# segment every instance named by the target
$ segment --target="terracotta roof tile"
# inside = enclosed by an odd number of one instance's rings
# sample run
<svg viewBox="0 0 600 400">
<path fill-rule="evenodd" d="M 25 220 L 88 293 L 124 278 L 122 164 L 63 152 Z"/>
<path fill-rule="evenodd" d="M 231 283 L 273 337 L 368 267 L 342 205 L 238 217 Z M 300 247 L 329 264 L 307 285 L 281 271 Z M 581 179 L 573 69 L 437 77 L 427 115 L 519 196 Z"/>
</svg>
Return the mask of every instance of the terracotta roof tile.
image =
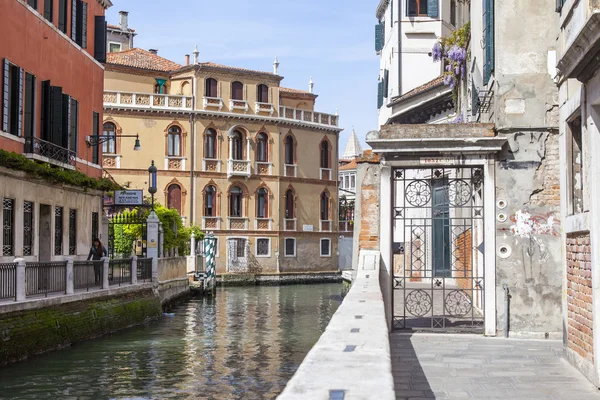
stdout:
<svg viewBox="0 0 600 400">
<path fill-rule="evenodd" d="M 340 167 L 339 168 L 340 171 L 347 170 L 351 170 L 356 169 L 358 164 L 356 159 L 355 159 L 350 162 Z"/>
<path fill-rule="evenodd" d="M 121 28 L 120 26 L 111 24 L 107 24 L 107 27 L 111 29 L 121 30 Z M 129 31 L 131 32 L 135 32 L 135 29 L 128 28 Z"/>
<path fill-rule="evenodd" d="M 271 75 L 274 76 L 279 76 L 277 75 L 276 75 L 271 72 L 254 70 L 238 67 L 229 66 L 215 63 L 213 62 L 204 62 L 199 64 L 202 66 L 211 67 L 216 68 L 235 71 L 254 73 Z"/>
<path fill-rule="evenodd" d="M 181 65 L 142 49 L 138 48 L 131 49 L 119 52 L 107 53 L 107 64 L 111 64 L 143 69 L 168 72 L 180 69 Z"/>
<path fill-rule="evenodd" d="M 420 86 L 415 88 L 394 100 L 394 103 L 398 102 L 417 95 L 426 91 L 434 87 L 439 86 L 443 84 L 444 76 L 440 76 Z"/>
<path fill-rule="evenodd" d="M 304 94 L 313 95 L 315 94 L 307 91 L 297 89 L 282 87 L 280 87 L 280 92 L 289 93 L 300 94 Z"/>
<path fill-rule="evenodd" d="M 370 149 L 364 151 L 362 156 L 357 159 L 358 164 L 359 163 L 379 163 L 381 160 L 381 156 L 375 153 Z"/>
</svg>

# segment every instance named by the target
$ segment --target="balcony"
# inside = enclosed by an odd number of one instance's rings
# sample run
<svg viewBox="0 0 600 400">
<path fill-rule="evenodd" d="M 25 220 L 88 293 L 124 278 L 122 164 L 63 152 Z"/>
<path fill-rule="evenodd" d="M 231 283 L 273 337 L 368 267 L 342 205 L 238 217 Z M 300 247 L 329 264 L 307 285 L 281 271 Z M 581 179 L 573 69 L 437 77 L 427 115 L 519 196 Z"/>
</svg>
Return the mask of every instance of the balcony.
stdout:
<svg viewBox="0 0 600 400">
<path fill-rule="evenodd" d="M 25 139 L 24 152 L 26 157 L 38 160 L 69 169 L 75 169 L 76 163 L 76 154 L 75 152 L 63 147 L 40 139 L 35 137 L 26 137 Z"/>
<path fill-rule="evenodd" d="M 331 176 L 332 170 L 328 168 L 320 168 L 320 179 L 323 180 L 331 180 Z"/>
<path fill-rule="evenodd" d="M 272 220 L 269 218 L 257 218 L 255 219 L 254 228 L 256 230 L 271 230 L 272 228 Z"/>
<path fill-rule="evenodd" d="M 202 170 L 205 172 L 221 172 L 221 161 L 217 159 L 210 159 L 204 158 L 202 164 Z"/>
<path fill-rule="evenodd" d="M 284 167 L 284 176 L 289 177 L 296 177 L 297 175 L 297 166 L 292 164 L 285 164 Z"/>
<path fill-rule="evenodd" d="M 295 231 L 297 230 L 296 225 L 297 227 L 297 220 L 295 219 L 285 219 L 284 222 L 284 231 Z"/>
<path fill-rule="evenodd" d="M 353 232 L 353 230 L 354 226 L 353 221 L 339 221 L 338 231 L 341 232 Z"/>
<path fill-rule="evenodd" d="M 274 108 L 273 104 L 269 103 L 256 102 L 255 105 L 255 113 L 258 114 L 262 112 L 267 113 L 271 116 L 272 116 L 275 111 L 275 106 Z"/>
<path fill-rule="evenodd" d="M 202 229 L 205 230 L 220 230 L 221 228 L 221 219 L 218 217 L 204 216 L 202 219 Z"/>
<path fill-rule="evenodd" d="M 239 176 L 247 178 L 251 176 L 251 162 L 247 160 L 238 160 L 228 159 L 228 168 L 227 175 L 228 173 L 228 178 L 234 176 Z"/>
<path fill-rule="evenodd" d="M 190 96 L 184 96 L 163 94 L 145 93 L 110 91 L 104 91 L 104 106 L 111 107 L 136 108 L 147 109 L 186 110 L 193 110 L 193 98 Z"/>
<path fill-rule="evenodd" d="M 273 164 L 269 162 L 255 162 L 255 174 L 260 175 L 272 175 L 272 166 Z"/>
<path fill-rule="evenodd" d="M 332 230 L 332 221 L 330 220 L 321 220 L 320 223 L 320 231 L 323 232 L 331 232 Z"/>
<path fill-rule="evenodd" d="M 235 100 L 231 99 L 229 105 L 229 107 L 230 111 L 239 110 L 243 111 L 246 113 L 248 112 L 249 108 L 248 102 L 244 100 Z"/>
<path fill-rule="evenodd" d="M 203 97 L 203 108 L 206 110 L 211 108 L 215 108 L 219 111 L 221 111 L 223 107 L 223 102 L 222 98 L 210 97 L 205 97 L 207 96 Z"/>
<path fill-rule="evenodd" d="M 283 119 L 296 121 L 300 122 L 326 126 L 333 127 L 338 127 L 338 116 L 336 115 L 327 114 L 313 111 L 298 109 L 286 107 L 280 107 L 280 112 L 279 116 Z"/>
<path fill-rule="evenodd" d="M 231 230 L 248 230 L 248 218 L 240 217 L 228 217 L 228 229 Z"/>
</svg>

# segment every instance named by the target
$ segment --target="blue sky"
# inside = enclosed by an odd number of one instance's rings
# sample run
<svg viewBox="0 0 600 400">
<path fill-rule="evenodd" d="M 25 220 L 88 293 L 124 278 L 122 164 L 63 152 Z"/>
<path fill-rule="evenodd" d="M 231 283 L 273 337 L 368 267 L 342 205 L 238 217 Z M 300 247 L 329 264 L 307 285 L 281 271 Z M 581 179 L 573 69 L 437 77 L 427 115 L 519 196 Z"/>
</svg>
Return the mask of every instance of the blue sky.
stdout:
<svg viewBox="0 0 600 400">
<path fill-rule="evenodd" d="M 129 11 L 129 26 L 136 30 L 135 46 L 146 49 L 157 48 L 161 56 L 183 64 L 185 54 L 191 54 L 197 43 L 200 53 L 200 61 L 208 61 L 254 69 L 271 71 L 274 57 L 278 57 L 280 63 L 279 74 L 285 77 L 281 85 L 307 91 L 309 78 L 313 77 L 318 96 L 316 107 L 318 111 L 333 113 L 339 109 L 341 127 L 345 128 L 340 137 L 341 152 L 346 143 L 353 125 L 364 147 L 364 137 L 369 130 L 377 129 L 376 93 L 379 63 L 374 50 L 374 29 L 377 0 L 243 0 L 216 1 L 206 0 L 113 0 L 113 6 L 107 11 L 107 21 L 112 24 L 118 24 L 120 10 Z"/>
</svg>

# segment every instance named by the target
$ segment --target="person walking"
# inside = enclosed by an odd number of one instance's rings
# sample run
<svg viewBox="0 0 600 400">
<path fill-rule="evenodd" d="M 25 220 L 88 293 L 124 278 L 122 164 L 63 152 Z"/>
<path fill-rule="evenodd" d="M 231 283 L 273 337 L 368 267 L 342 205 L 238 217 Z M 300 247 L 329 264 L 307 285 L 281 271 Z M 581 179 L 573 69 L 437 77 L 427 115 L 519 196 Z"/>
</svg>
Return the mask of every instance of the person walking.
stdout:
<svg viewBox="0 0 600 400">
<path fill-rule="evenodd" d="M 98 238 L 93 239 L 93 244 L 90 250 L 87 260 L 99 261 L 103 259 L 102 258 L 107 256 L 107 251 Z M 102 273 L 103 266 L 99 263 L 94 263 L 95 284 L 102 283 L 103 280 Z"/>
</svg>

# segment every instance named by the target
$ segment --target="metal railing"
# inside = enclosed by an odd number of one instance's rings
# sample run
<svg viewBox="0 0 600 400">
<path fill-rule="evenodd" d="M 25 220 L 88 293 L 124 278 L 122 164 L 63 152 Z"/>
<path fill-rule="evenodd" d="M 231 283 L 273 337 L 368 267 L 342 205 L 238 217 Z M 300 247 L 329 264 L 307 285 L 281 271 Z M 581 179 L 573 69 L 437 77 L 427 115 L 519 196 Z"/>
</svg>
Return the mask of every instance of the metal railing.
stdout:
<svg viewBox="0 0 600 400">
<path fill-rule="evenodd" d="M 33 154 L 68 165 L 75 166 L 76 164 L 76 153 L 68 149 L 50 142 L 45 141 L 36 137 L 26 137 L 24 151 L 27 154 Z"/>
<path fill-rule="evenodd" d="M 88 292 L 90 288 L 101 288 L 103 281 L 103 266 L 104 262 L 102 260 L 94 261 L 91 260 L 87 261 L 75 261 L 73 264 L 73 282 L 75 290 L 84 289 Z"/>
<path fill-rule="evenodd" d="M 30 263 L 26 263 L 25 273 L 26 275 L 26 296 L 43 294 L 47 297 L 48 293 L 57 293 L 59 292 L 66 293 L 66 271 L 67 261 L 62 262 L 52 262 Z"/>
<path fill-rule="evenodd" d="M 110 260 L 109 265 L 109 285 L 116 285 L 120 286 L 124 284 L 131 284 L 132 278 L 132 259 L 117 259 L 115 260 Z"/>
<path fill-rule="evenodd" d="M 0 263 L 0 299 L 8 299 L 16 297 L 16 271 L 17 263 Z"/>
<path fill-rule="evenodd" d="M 148 93 L 109 91 L 104 91 L 103 98 L 105 106 L 133 107 L 140 108 L 159 108 L 168 109 L 193 110 L 193 97 L 188 96 Z"/>
<path fill-rule="evenodd" d="M 137 278 L 138 282 L 152 282 L 152 258 L 137 258 Z"/>
</svg>

